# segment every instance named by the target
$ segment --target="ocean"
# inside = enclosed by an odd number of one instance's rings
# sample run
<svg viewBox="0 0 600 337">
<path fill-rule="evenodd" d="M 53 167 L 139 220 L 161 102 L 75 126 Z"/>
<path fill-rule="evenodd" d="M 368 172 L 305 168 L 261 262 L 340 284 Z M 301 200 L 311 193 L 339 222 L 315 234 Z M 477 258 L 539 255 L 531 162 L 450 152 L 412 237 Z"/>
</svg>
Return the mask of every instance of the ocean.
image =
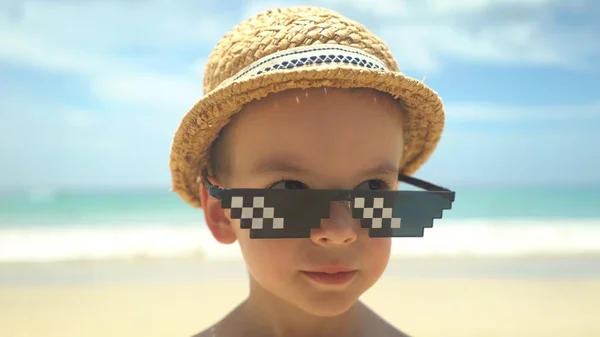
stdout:
<svg viewBox="0 0 600 337">
<path fill-rule="evenodd" d="M 210 260 L 240 260 L 240 254 L 236 245 L 221 245 L 214 241 L 204 223 L 202 211 L 187 206 L 176 194 L 165 190 L 122 190 L 68 191 L 44 190 L 0 193 L 0 262 L 44 262 L 195 257 Z M 600 255 L 600 186 L 522 187 L 474 187 L 456 188 L 456 200 L 451 211 L 445 211 L 443 219 L 435 220 L 433 228 L 426 229 L 424 238 L 393 238 L 393 257 L 412 256 L 512 256 L 547 256 Z"/>
</svg>

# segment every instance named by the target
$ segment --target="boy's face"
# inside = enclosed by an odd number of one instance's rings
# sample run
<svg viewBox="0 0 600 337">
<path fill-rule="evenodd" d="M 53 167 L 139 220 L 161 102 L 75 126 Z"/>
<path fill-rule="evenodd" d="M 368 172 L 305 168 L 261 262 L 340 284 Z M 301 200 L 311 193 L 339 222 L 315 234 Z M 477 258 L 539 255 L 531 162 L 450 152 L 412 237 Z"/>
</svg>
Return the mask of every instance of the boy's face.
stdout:
<svg viewBox="0 0 600 337">
<path fill-rule="evenodd" d="M 398 168 L 403 152 L 402 116 L 399 105 L 390 96 L 367 89 L 318 89 L 293 90 L 271 95 L 264 99 L 250 103 L 229 125 L 221 143 L 228 171 L 226 187 L 235 188 L 387 189 L 396 189 Z M 390 255 L 391 238 L 369 238 L 367 229 L 360 228 L 359 220 L 352 218 L 348 203 L 331 203 L 330 218 L 321 221 L 321 227 L 313 230 L 309 239 L 250 239 L 248 230 L 240 229 L 239 220 L 231 219 L 228 212 L 220 209 L 220 201 L 210 198 L 203 189 L 202 198 L 207 222 L 215 238 L 224 244 L 238 241 L 252 279 L 253 292 L 265 298 L 282 299 L 309 313 L 320 316 L 336 316 L 348 310 L 364 292 L 374 284 L 383 273 Z M 309 272 L 328 267 L 340 267 L 354 271 L 338 278 Z"/>
</svg>

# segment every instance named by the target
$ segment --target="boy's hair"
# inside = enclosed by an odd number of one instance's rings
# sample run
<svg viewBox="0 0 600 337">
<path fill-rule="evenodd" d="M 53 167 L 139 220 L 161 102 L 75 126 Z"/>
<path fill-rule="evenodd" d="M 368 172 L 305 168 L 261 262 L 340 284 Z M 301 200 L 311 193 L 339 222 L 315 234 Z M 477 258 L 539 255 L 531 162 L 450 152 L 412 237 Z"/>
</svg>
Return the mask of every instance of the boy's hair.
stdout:
<svg viewBox="0 0 600 337">
<path fill-rule="evenodd" d="M 210 161 L 212 176 L 217 179 L 222 186 L 228 186 L 228 180 L 230 173 L 230 163 L 225 153 L 226 149 L 224 145 L 224 139 L 223 139 L 228 129 L 226 125 L 219 133 L 214 141 L 211 145 L 209 151 Z M 205 171 L 203 174 L 207 174 Z"/>
</svg>

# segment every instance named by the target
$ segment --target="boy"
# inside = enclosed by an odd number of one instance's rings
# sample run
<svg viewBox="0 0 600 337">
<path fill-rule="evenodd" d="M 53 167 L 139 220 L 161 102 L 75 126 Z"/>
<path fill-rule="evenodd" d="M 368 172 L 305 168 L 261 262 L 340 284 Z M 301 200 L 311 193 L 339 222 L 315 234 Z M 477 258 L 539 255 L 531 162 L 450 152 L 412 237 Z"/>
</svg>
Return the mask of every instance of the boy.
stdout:
<svg viewBox="0 0 600 337">
<path fill-rule="evenodd" d="M 237 26 L 220 41 L 207 62 L 204 80 L 205 95 L 184 118 L 174 138 L 170 162 L 174 188 L 185 201 L 204 210 L 206 223 L 215 239 L 224 244 L 239 243 L 250 277 L 250 293 L 247 299 L 217 324 L 196 336 L 405 336 L 359 302 L 358 298 L 378 280 L 388 264 L 392 236 L 422 236 L 423 230 L 451 204 L 454 194 L 446 189 L 406 176 L 417 170 L 434 150 L 442 132 L 444 117 L 441 99 L 422 83 L 402 75 L 384 43 L 361 25 L 329 10 L 312 7 L 296 7 L 266 11 Z M 412 194 L 394 190 L 400 180 L 431 191 Z"/>
</svg>

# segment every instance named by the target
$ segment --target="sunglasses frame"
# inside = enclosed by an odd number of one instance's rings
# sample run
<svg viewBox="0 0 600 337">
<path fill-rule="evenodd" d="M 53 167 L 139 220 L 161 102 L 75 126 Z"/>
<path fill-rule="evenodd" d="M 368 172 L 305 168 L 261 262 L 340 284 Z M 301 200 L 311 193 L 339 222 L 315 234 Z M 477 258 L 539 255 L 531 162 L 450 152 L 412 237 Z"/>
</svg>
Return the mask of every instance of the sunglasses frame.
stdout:
<svg viewBox="0 0 600 337">
<path fill-rule="evenodd" d="M 231 208 L 232 197 L 238 196 L 259 197 L 268 190 L 271 194 L 284 193 L 297 193 L 305 198 L 310 194 L 315 193 L 330 201 L 349 202 L 353 203 L 353 197 L 365 195 L 375 197 L 393 196 L 391 198 L 404 198 L 410 200 L 433 200 L 438 201 L 438 205 L 432 205 L 434 213 L 423 218 L 428 220 L 418 219 L 421 223 L 401 232 L 395 232 L 400 234 L 394 235 L 394 230 L 390 228 L 381 231 L 368 226 L 363 218 L 354 216 L 352 217 L 361 220 L 361 227 L 369 229 L 369 237 L 423 237 L 425 228 L 433 227 L 433 220 L 441 218 L 443 209 L 449 210 L 455 199 L 455 192 L 451 190 L 411 176 L 399 174 L 398 179 L 399 181 L 424 190 L 424 191 L 403 190 L 365 191 L 359 190 L 325 189 L 278 190 L 270 189 L 242 188 L 224 188 L 213 184 L 205 178 L 205 182 L 209 196 L 222 201 L 222 208 Z M 261 229 L 255 229 L 247 224 L 241 227 L 250 230 L 250 238 L 305 238 L 310 236 L 310 228 L 301 228 L 292 236 L 282 237 L 272 234 Z M 309 220 L 303 219 L 300 221 L 311 221 L 316 217 L 323 219 L 328 217 L 323 214 L 324 210 L 320 209 L 317 215 L 312 214 Z"/>
</svg>

